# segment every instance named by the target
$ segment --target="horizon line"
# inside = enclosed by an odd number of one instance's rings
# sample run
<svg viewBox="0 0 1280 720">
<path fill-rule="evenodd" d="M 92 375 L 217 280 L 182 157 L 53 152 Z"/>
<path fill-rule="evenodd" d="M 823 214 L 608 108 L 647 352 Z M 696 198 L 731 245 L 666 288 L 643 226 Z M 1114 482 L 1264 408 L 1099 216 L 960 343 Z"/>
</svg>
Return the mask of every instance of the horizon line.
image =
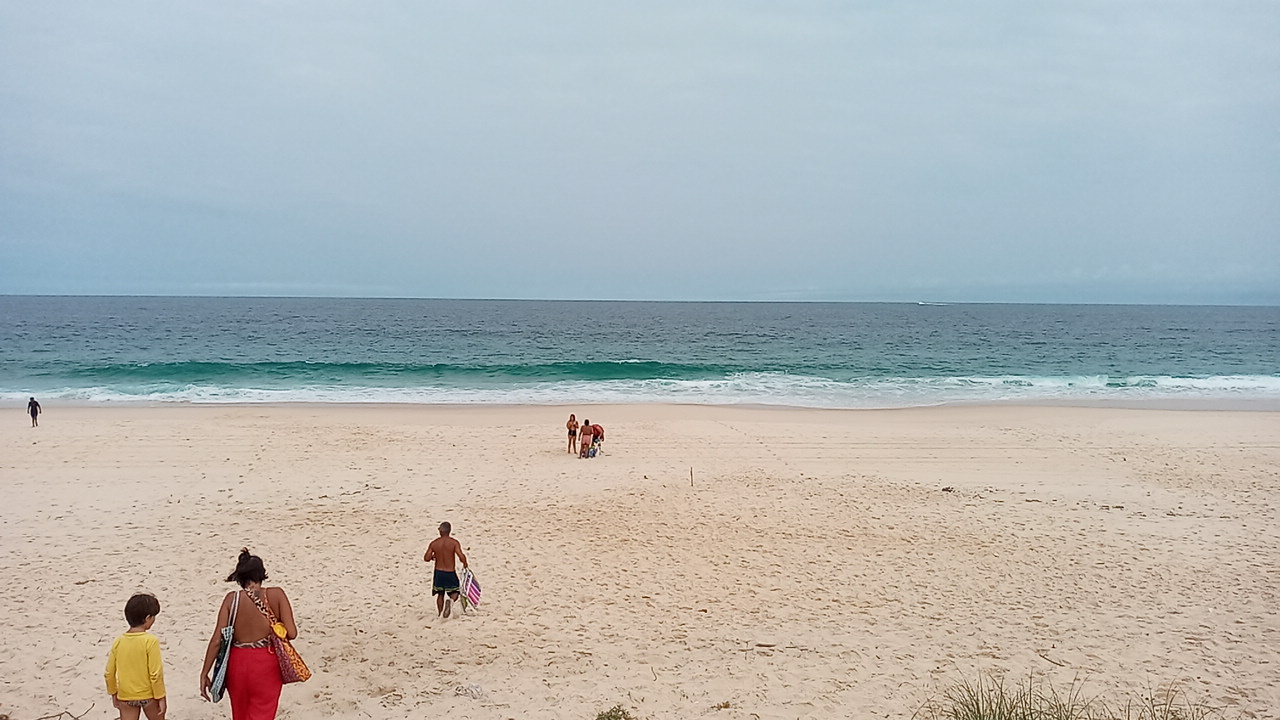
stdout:
<svg viewBox="0 0 1280 720">
<path fill-rule="evenodd" d="M 723 304 L 848 304 L 915 305 L 926 307 L 939 307 L 963 305 L 1018 305 L 1085 306 L 1188 307 L 1243 307 L 1280 308 L 1280 303 L 1221 302 L 1217 303 L 1157 302 L 960 300 L 923 299 L 919 300 L 838 300 L 680 299 L 586 298 L 455 297 L 395 295 L 376 296 L 344 295 L 208 295 L 140 293 L 96 293 L 80 294 L 68 293 L 36 294 L 0 292 L 0 297 L 9 298 L 148 298 L 193 299 L 320 300 L 368 300 L 490 302 L 565 302 Z"/>
</svg>

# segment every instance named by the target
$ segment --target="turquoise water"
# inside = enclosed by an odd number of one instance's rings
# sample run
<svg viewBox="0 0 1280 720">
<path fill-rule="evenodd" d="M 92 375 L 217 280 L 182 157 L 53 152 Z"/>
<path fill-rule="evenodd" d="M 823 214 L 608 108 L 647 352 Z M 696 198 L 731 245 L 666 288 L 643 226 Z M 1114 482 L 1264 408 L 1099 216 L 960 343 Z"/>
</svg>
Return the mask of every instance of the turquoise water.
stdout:
<svg viewBox="0 0 1280 720">
<path fill-rule="evenodd" d="M 1252 307 L 746 303 L 689 303 L 212 298 L 34 297 L 0 297 L 0 401 L 18 405 L 30 395 L 79 403 L 156 402 L 309 402 L 552 403 L 629 402 L 749 403 L 826 407 L 894 407 L 962 402 L 1108 401 L 1280 401 L 1280 308 Z"/>
</svg>

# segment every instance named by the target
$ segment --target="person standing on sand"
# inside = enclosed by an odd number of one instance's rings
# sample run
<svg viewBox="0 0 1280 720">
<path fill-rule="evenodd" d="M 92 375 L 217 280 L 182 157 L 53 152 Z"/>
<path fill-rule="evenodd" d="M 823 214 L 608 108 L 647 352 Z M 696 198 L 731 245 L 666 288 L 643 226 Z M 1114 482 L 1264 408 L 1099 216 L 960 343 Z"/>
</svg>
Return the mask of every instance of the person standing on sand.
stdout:
<svg viewBox="0 0 1280 720">
<path fill-rule="evenodd" d="M 167 710 L 167 702 L 161 651 L 158 638 L 149 632 L 161 610 L 158 600 L 152 594 L 140 593 L 132 596 L 126 604 L 124 615 L 130 626 L 128 632 L 116 639 L 111 648 L 105 672 L 107 691 L 121 720 L 137 720 L 143 712 L 149 720 L 164 720 Z"/>
<path fill-rule="evenodd" d="M 460 559 L 464 568 L 468 568 L 468 561 L 458 541 L 451 536 L 451 524 L 447 521 L 441 523 L 438 529 L 440 536 L 431 542 L 424 555 L 424 562 L 435 562 L 434 569 L 432 594 L 436 596 L 438 616 L 449 618 L 451 614 L 452 603 L 459 599 L 460 584 L 456 569 L 456 559 Z"/>
<path fill-rule="evenodd" d="M 581 442 L 579 458 L 588 458 L 593 436 L 593 427 L 589 420 L 585 419 L 579 428 L 579 434 Z"/>
<path fill-rule="evenodd" d="M 567 422 L 566 427 L 568 431 L 568 453 L 572 454 L 577 448 L 577 437 L 579 425 L 575 415 L 571 413 Z"/>
<path fill-rule="evenodd" d="M 40 404 L 36 401 L 34 397 L 30 397 L 30 399 L 27 408 L 31 418 L 32 427 L 38 427 L 38 416 L 42 411 Z"/>
<path fill-rule="evenodd" d="M 233 623 L 233 640 L 227 667 L 226 692 L 230 696 L 232 720 L 270 720 L 276 717 L 283 681 L 280 665 L 271 642 L 274 618 L 285 627 L 285 639 L 292 640 L 299 635 L 290 601 L 282 588 L 262 585 L 268 577 L 262 559 L 244 548 L 238 558 L 236 568 L 227 578 L 227 582 L 236 582 L 241 589 L 227 594 L 221 603 L 215 628 L 207 647 L 200 679 L 200 691 L 203 699 L 209 702 L 212 679 L 210 675 L 220 646 L 222 628 Z M 256 604 L 258 612 L 237 610 L 240 605 L 252 609 Z M 232 623 L 233 604 L 236 609 Z"/>
</svg>

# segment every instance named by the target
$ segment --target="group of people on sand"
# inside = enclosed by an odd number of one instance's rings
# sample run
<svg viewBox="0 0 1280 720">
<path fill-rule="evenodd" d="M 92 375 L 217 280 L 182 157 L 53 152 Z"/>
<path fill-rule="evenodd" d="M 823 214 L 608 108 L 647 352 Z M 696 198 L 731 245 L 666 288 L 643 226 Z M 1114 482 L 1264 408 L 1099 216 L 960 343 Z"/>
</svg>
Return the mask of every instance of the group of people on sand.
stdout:
<svg viewBox="0 0 1280 720">
<path fill-rule="evenodd" d="M 605 436 L 604 428 L 598 424 L 594 424 L 586 418 L 579 424 L 575 414 L 570 414 L 566 427 L 568 431 L 568 454 L 577 452 L 580 459 L 592 458 L 601 452 Z"/>
<path fill-rule="evenodd" d="M 275 637 L 291 640 L 299 635 L 291 603 L 283 588 L 263 586 L 268 577 L 262 559 L 245 548 L 241 551 L 235 568 L 226 579 L 240 587 L 223 598 L 217 614 L 217 623 L 206 650 L 200 678 L 200 696 L 207 701 L 213 699 L 214 671 L 225 628 L 232 627 L 230 652 L 226 659 L 225 692 L 230 698 L 232 720 L 272 720 L 276 715 L 284 680 Z M 159 639 L 150 631 L 160 612 L 160 603 L 153 594 L 137 593 L 126 602 L 124 613 L 130 629 L 113 642 L 105 670 L 106 688 L 122 720 L 138 720 L 144 712 L 148 720 L 164 720 L 168 706 Z M 451 536 L 451 524 L 445 521 L 424 555 L 424 561 L 435 563 L 432 592 L 437 598 L 438 614 L 448 618 L 452 603 L 459 599 L 461 588 L 456 571 L 456 562 L 460 560 L 464 569 L 469 565 L 460 543 Z"/>
</svg>

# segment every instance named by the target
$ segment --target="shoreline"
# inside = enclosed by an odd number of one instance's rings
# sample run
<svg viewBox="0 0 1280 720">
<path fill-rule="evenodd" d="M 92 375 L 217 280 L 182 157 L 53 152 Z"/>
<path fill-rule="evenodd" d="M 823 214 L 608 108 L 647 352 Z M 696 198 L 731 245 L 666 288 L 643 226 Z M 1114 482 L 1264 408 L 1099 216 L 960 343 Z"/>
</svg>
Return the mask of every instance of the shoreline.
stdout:
<svg viewBox="0 0 1280 720">
<path fill-rule="evenodd" d="M 564 409 L 600 407 L 661 407 L 738 409 L 750 411 L 804 411 L 848 413 L 960 408 L 996 409 L 1001 408 L 1058 408 L 1216 412 L 1280 412 L 1280 398 L 1158 398 L 1138 400 L 1120 399 L 1108 400 L 1062 399 L 1012 400 L 995 402 L 977 401 L 954 401 L 914 405 L 854 407 L 822 407 L 799 405 L 752 403 L 682 403 L 665 400 L 654 401 L 581 403 L 512 403 L 336 402 L 308 401 L 262 402 L 229 401 L 225 402 L 161 401 L 75 401 L 63 402 L 54 398 L 53 407 L 78 409 L 101 408 L 248 408 L 261 407 L 270 408 L 311 407 L 334 408 L 400 408 L 460 410 L 465 409 L 505 409 L 528 408 Z M 26 401 L 0 401 L 0 409 L 23 409 Z"/>
</svg>

